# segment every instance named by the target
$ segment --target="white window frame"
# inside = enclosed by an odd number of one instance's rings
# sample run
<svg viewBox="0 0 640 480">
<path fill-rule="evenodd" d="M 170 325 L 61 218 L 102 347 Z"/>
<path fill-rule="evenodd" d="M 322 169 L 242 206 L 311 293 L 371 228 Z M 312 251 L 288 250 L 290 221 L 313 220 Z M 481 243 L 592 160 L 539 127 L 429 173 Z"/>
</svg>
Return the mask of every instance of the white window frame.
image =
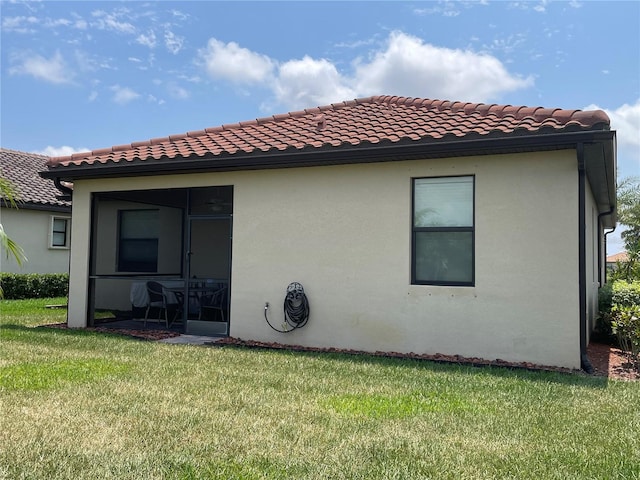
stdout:
<svg viewBox="0 0 640 480">
<path fill-rule="evenodd" d="M 412 179 L 412 234 L 411 257 L 411 283 L 414 285 L 424 285 L 447 286 L 471 287 L 475 286 L 475 175 L 456 175 L 452 176 L 422 177 Z M 458 225 L 424 226 L 416 224 L 416 184 L 421 180 L 429 180 L 446 182 L 455 179 L 465 179 L 469 182 L 471 198 L 470 199 L 470 217 L 467 222 Z M 419 278 L 417 271 L 418 265 L 418 253 L 417 236 L 423 233 L 430 233 L 434 234 L 443 233 L 470 235 L 471 246 L 470 244 L 469 258 L 470 278 L 466 279 L 455 278 L 453 279 Z"/>
<path fill-rule="evenodd" d="M 50 218 L 49 235 L 49 249 L 64 250 L 69 250 L 70 248 L 71 216 L 52 215 Z M 54 245 L 54 233 L 61 233 L 59 232 L 54 232 L 56 220 L 63 220 L 65 223 L 65 241 L 64 245 Z"/>
</svg>

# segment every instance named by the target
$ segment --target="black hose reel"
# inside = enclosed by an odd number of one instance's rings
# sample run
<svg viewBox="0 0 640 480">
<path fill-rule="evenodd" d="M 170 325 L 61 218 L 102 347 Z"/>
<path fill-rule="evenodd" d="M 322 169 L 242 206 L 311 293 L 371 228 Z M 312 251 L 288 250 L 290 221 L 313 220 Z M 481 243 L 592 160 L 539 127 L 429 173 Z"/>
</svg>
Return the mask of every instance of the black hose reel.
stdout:
<svg viewBox="0 0 640 480">
<path fill-rule="evenodd" d="M 270 304 L 265 303 L 264 312 L 265 320 L 272 329 L 280 333 L 288 333 L 305 326 L 308 321 L 310 313 L 309 303 L 302 285 L 296 281 L 288 285 L 283 305 L 284 315 L 284 320 L 281 325 L 281 329 L 274 327 L 269 321 L 267 313 Z"/>
</svg>

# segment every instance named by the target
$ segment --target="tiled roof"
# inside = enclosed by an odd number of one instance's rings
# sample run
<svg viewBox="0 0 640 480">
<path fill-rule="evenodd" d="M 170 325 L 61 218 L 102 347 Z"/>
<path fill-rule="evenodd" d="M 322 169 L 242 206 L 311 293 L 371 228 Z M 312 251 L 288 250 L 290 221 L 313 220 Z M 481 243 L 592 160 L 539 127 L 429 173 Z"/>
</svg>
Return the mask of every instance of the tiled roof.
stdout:
<svg viewBox="0 0 640 480">
<path fill-rule="evenodd" d="M 18 206 L 22 203 L 25 208 L 31 205 L 66 207 L 71 207 L 69 202 L 59 200 L 55 197 L 61 194 L 52 181 L 39 177 L 38 172 L 44 170 L 49 157 L 46 156 L 0 148 L 0 176 L 10 181 L 16 189 Z"/>
<path fill-rule="evenodd" d="M 602 111 L 583 111 L 444 101 L 402 97 L 374 96 L 254 120 L 138 142 L 50 159 L 49 168 L 98 163 L 102 164 L 167 159 L 191 159 L 248 154 L 258 155 L 268 153 L 306 151 L 346 147 L 352 148 L 366 145 L 420 142 L 426 143 L 519 135 L 539 135 L 569 131 L 609 130 L 609 117 Z"/>
<path fill-rule="evenodd" d="M 606 258 L 606 262 L 609 263 L 623 262 L 623 263 L 628 261 L 629 259 L 627 252 L 620 252 L 615 254 L 607 256 Z"/>
</svg>

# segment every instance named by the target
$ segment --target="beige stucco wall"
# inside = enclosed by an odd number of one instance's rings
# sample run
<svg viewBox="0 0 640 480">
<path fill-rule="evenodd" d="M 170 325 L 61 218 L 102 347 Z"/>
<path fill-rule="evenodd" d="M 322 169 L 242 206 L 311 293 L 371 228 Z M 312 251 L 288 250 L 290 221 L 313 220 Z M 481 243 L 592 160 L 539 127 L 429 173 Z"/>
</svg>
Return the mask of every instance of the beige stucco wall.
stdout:
<svg viewBox="0 0 640 480">
<path fill-rule="evenodd" d="M 324 347 L 334 347 L 376 351 L 457 354 L 472 357 L 579 367 L 577 168 L 574 150 L 556 152 L 338 166 L 104 180 L 83 180 L 75 182 L 74 203 L 72 275 L 69 320 L 71 326 L 85 326 L 90 191 L 99 191 L 216 185 L 234 185 L 233 244 L 230 335 L 240 338 Z M 411 234 L 411 177 L 475 175 L 476 244 L 475 249 L 476 286 L 469 287 L 410 286 Z M 307 326 L 286 336 L 272 331 L 263 319 L 265 301 L 271 304 L 269 315 L 277 325 L 282 320 L 282 303 L 287 285 L 295 280 L 304 284 L 311 306 L 311 318 Z"/>
<path fill-rule="evenodd" d="M 9 236 L 22 247 L 28 260 L 19 266 L 13 257 L 7 258 L 4 251 L 0 257 L 0 272 L 11 273 L 67 273 L 69 269 L 69 248 L 50 248 L 51 220 L 52 216 L 58 217 L 69 218 L 71 214 L 21 208 L 20 210 L 0 208 L 0 222 Z"/>
</svg>

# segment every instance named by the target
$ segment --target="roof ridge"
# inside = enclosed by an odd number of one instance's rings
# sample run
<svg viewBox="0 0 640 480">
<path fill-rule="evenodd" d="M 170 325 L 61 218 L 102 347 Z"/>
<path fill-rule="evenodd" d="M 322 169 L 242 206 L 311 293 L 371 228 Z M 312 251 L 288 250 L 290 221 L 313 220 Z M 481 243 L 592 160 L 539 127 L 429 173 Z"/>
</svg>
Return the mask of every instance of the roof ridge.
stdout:
<svg viewBox="0 0 640 480">
<path fill-rule="evenodd" d="M 56 164 L 63 161 L 70 161 L 89 156 L 102 155 L 144 146 L 151 146 L 174 141 L 186 138 L 196 138 L 211 133 L 215 133 L 253 126 L 295 118 L 300 118 L 310 114 L 317 114 L 329 110 L 337 110 L 359 104 L 369 103 L 375 97 L 365 97 L 357 99 L 295 111 L 244 121 L 212 127 L 208 127 L 203 130 L 190 131 L 178 134 L 174 134 L 136 142 L 82 152 L 78 152 L 65 156 L 49 157 L 48 165 Z"/>
<path fill-rule="evenodd" d="M 552 118 L 564 123 L 574 120 L 593 126 L 597 123 L 609 123 L 610 119 L 604 110 L 590 110 L 570 109 L 522 106 L 515 106 L 508 104 L 492 104 L 467 102 L 409 97 L 381 95 L 367 98 L 373 103 L 385 103 L 390 104 L 427 107 L 429 109 L 435 109 L 439 111 L 448 110 L 455 112 L 463 110 L 466 114 L 477 110 L 484 116 L 493 114 L 501 118 L 511 116 L 520 121 L 529 115 L 538 121 L 545 119 Z"/>
<path fill-rule="evenodd" d="M 253 127 L 273 123 L 277 123 L 313 115 L 312 119 L 324 128 L 324 113 L 370 104 L 386 105 L 390 110 L 399 107 L 411 107 L 436 112 L 448 112 L 470 116 L 490 117 L 502 119 L 511 118 L 520 121 L 530 118 L 538 124 L 551 119 L 561 126 L 565 126 L 573 122 L 585 127 L 591 127 L 603 123 L 608 125 L 610 121 L 606 113 L 601 110 L 588 111 L 554 108 L 519 106 L 479 103 L 385 95 L 375 95 L 274 115 L 192 131 L 84 152 L 78 152 L 67 156 L 49 157 L 48 165 L 53 166 L 60 163 L 131 150 L 142 147 L 152 147 L 164 144 L 169 145 L 184 140 Z"/>
</svg>

